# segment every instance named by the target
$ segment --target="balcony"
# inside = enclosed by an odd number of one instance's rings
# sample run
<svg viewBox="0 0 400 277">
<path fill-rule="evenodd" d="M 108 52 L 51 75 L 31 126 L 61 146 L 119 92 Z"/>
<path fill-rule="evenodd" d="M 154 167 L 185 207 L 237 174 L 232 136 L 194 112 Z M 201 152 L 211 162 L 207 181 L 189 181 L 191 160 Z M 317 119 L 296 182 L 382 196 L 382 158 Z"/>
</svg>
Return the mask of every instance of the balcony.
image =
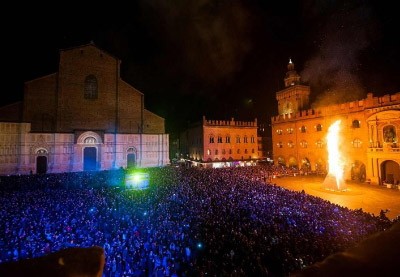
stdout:
<svg viewBox="0 0 400 277">
<path fill-rule="evenodd" d="M 369 152 L 396 152 L 400 153 L 400 145 L 396 143 L 385 143 L 384 145 L 380 145 L 382 144 L 378 142 L 376 143 L 371 143 L 370 147 L 369 148 Z"/>
</svg>

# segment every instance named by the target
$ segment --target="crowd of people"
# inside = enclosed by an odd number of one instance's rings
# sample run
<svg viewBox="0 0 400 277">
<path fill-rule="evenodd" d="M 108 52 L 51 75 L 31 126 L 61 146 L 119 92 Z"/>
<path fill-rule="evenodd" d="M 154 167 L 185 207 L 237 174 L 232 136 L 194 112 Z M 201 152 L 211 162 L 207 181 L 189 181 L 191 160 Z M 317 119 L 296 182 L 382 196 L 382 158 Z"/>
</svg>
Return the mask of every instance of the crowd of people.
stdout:
<svg viewBox="0 0 400 277">
<path fill-rule="evenodd" d="M 389 228 L 393 223 L 382 214 L 377 216 L 358 210 L 352 210 L 301 192 L 290 191 L 270 183 L 267 177 L 281 169 L 273 166 L 254 166 L 235 168 L 207 169 L 166 167 L 146 169 L 150 177 L 150 186 L 144 190 L 136 191 L 123 189 L 125 170 L 0 177 L 0 263 L 42 256 L 69 247 L 88 247 L 96 245 L 105 248 L 106 260 L 103 276 L 119 277 L 130 276 L 283 276 L 319 261 L 331 254 L 349 248 L 372 234 Z"/>
</svg>

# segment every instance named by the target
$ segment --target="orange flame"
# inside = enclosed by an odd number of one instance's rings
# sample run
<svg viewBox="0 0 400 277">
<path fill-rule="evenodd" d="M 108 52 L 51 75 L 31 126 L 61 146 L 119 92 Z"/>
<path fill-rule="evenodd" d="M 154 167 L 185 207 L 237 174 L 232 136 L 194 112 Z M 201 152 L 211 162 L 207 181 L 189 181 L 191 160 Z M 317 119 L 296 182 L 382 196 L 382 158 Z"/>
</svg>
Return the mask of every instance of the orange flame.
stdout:
<svg viewBox="0 0 400 277">
<path fill-rule="evenodd" d="M 334 190 L 344 190 L 345 188 L 343 180 L 344 171 L 343 168 L 343 163 L 339 149 L 339 136 L 340 126 L 341 120 L 337 120 L 329 127 L 327 137 L 328 157 L 329 169 L 326 181 L 333 177 L 336 182 Z M 327 186 L 327 188 L 331 188 L 333 184 L 331 186 Z"/>
</svg>

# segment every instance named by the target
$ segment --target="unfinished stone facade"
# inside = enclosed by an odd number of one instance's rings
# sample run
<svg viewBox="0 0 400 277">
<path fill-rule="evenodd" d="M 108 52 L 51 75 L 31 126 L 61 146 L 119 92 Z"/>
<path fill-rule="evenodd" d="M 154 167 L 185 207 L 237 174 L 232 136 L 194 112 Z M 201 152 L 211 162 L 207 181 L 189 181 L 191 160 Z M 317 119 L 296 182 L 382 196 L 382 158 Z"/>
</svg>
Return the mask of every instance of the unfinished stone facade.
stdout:
<svg viewBox="0 0 400 277">
<path fill-rule="evenodd" d="M 24 90 L 24 99 L 22 104 L 9 105 L 0 109 L 0 174 L 25 174 L 29 172 L 61 172 L 91 170 L 103 170 L 130 166 L 149 167 L 169 164 L 169 138 L 165 131 L 165 119 L 145 109 L 143 94 L 120 78 L 120 60 L 91 44 L 61 50 L 58 72 L 26 82 Z"/>
</svg>

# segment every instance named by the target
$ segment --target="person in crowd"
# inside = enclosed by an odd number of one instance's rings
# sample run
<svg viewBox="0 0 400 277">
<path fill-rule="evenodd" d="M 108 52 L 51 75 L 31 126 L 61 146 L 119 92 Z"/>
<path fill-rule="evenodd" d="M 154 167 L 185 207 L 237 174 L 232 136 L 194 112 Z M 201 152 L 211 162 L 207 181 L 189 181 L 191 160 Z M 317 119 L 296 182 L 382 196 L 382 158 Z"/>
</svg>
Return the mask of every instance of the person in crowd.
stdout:
<svg viewBox="0 0 400 277">
<path fill-rule="evenodd" d="M 141 191 L 123 190 L 124 170 L 1 177 L 0 198 L 0 263 L 36 258 L 64 248 L 101 246 L 106 254 L 103 276 L 221 276 L 281 276 L 310 265 L 333 253 L 350 247 L 372 234 L 389 228 L 393 223 L 383 214 L 377 216 L 358 210 L 352 210 L 304 193 L 287 190 L 273 184 L 268 176 L 294 174 L 296 169 L 269 165 L 218 169 L 174 167 L 152 168 L 146 169 L 150 177 L 150 187 Z"/>
</svg>

